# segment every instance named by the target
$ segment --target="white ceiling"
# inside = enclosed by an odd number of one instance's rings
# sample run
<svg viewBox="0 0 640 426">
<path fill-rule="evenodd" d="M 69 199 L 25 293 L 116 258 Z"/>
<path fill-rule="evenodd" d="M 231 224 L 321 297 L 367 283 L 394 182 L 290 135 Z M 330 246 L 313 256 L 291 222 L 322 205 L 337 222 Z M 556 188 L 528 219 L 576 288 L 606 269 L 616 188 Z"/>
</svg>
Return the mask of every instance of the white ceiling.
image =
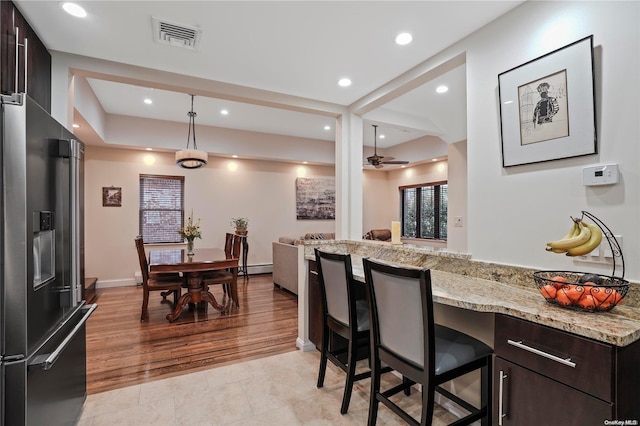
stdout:
<svg viewBox="0 0 640 426">
<path fill-rule="evenodd" d="M 48 49 L 190 76 L 335 104 L 347 107 L 518 5 L 521 1 L 135 1 L 78 1 L 89 13 L 85 19 L 74 18 L 64 12 L 57 1 L 13 0 Z M 463 65 L 365 114 L 365 145 L 373 145 L 370 123 L 379 123 L 378 133 L 386 136 L 377 146 L 388 147 L 426 135 L 437 135 L 448 143 L 466 138 L 466 104 L 465 69 Z M 334 120 L 329 117 L 199 96 L 195 100 L 196 124 L 334 141 Z M 106 113 L 187 123 L 191 100 L 187 93 L 178 93 L 90 78 L 89 83 Z M 199 48 L 195 51 L 154 42 L 152 34 L 152 16 L 203 29 Z M 411 32 L 414 42 L 405 46 L 397 46 L 393 40 L 399 32 Z M 348 88 L 339 87 L 336 82 L 343 77 L 349 77 L 354 83 Z M 434 88 L 441 83 L 449 86 L 449 93 L 437 95 Z M 141 102 L 146 96 L 154 100 L 150 106 Z M 219 114 L 223 108 L 230 112 L 226 117 Z"/>
</svg>

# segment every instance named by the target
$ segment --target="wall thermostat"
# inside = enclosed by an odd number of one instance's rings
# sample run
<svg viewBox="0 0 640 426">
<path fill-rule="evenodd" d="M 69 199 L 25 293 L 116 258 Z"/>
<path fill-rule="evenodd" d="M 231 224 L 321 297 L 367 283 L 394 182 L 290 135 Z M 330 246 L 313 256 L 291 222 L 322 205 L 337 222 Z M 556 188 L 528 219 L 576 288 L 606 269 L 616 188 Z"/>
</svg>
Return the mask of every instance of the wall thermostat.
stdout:
<svg viewBox="0 0 640 426">
<path fill-rule="evenodd" d="M 588 186 L 606 185 L 615 184 L 619 181 L 618 164 L 607 164 L 605 165 L 601 165 L 585 167 L 583 170 L 583 185 Z"/>
</svg>

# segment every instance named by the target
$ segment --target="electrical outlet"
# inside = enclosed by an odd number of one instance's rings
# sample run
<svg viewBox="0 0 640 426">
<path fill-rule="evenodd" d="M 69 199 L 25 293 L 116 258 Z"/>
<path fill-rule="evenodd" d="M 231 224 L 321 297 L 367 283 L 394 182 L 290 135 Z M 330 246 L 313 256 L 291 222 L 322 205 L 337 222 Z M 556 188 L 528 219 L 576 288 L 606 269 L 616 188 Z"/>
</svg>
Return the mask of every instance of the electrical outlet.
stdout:
<svg viewBox="0 0 640 426">
<path fill-rule="evenodd" d="M 454 219 L 454 226 L 457 227 L 462 227 L 463 225 L 463 220 L 461 216 L 456 216 Z"/>
<path fill-rule="evenodd" d="M 602 242 L 597 248 L 587 255 L 574 258 L 574 260 L 581 262 L 593 263 L 594 264 L 612 265 L 614 257 L 612 254 L 611 248 L 606 238 L 603 238 Z M 617 241 L 621 252 L 622 250 L 622 236 L 618 235 L 614 235 Z M 621 265 L 622 261 L 621 257 L 617 256 L 615 259 L 616 265 Z"/>
<path fill-rule="evenodd" d="M 614 257 L 612 253 L 611 248 L 604 238 L 600 246 L 600 250 L 603 255 L 604 259 L 609 262 Z M 614 235 L 615 239 L 618 243 L 620 251 L 622 253 L 623 245 L 623 237 L 620 235 Z M 621 259 L 620 256 L 615 257 L 617 263 L 621 263 Z"/>
</svg>

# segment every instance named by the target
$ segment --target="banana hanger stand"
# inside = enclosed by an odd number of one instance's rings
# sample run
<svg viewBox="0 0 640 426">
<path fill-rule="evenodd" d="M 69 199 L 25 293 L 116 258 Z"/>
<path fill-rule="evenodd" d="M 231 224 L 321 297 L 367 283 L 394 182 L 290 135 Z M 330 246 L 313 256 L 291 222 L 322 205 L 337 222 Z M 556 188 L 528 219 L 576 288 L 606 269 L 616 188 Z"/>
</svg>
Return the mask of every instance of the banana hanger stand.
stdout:
<svg viewBox="0 0 640 426">
<path fill-rule="evenodd" d="M 592 287 L 595 292 L 596 287 L 605 294 L 619 293 L 620 298 L 616 299 L 612 295 L 614 301 L 606 299 L 593 306 L 582 309 L 574 303 L 561 302 L 553 296 L 543 294 L 547 302 L 559 304 L 573 309 L 591 311 L 607 311 L 613 308 L 626 294 L 629 288 L 629 283 L 624 278 L 625 266 L 624 259 L 621 248 L 617 240 L 611 231 L 602 221 L 592 214 L 586 211 L 582 211 L 582 216 L 580 221 L 586 217 L 599 227 L 607 241 L 610 247 L 612 255 L 612 276 L 598 275 L 602 282 L 597 285 Z M 569 288 L 576 285 L 581 287 L 580 278 L 586 274 L 581 272 L 565 271 L 538 271 L 533 273 L 534 279 L 540 290 L 546 285 L 559 283 L 554 279 L 559 276 L 564 278 L 564 285 L 560 284 L 559 292 L 564 292 Z M 621 276 L 616 278 L 616 266 L 618 258 L 621 266 Z"/>
</svg>

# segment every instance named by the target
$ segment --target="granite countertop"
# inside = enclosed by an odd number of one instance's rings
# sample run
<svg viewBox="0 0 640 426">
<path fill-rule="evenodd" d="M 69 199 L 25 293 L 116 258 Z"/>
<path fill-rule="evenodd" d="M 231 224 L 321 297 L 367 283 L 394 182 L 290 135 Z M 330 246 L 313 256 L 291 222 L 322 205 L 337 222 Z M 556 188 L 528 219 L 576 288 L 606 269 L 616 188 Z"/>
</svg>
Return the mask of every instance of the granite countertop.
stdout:
<svg viewBox="0 0 640 426">
<path fill-rule="evenodd" d="M 520 284 L 512 284 L 438 270 L 431 268 L 433 298 L 434 302 L 475 311 L 496 313 L 508 315 L 569 332 L 599 341 L 622 347 L 640 339 L 640 308 L 623 304 L 617 306 L 608 312 L 584 312 L 562 307 L 546 302 L 534 285 L 527 287 Z M 364 282 L 364 273 L 362 263 L 363 256 L 352 254 L 353 273 L 356 280 Z M 313 256 L 306 254 L 305 259 L 314 260 Z"/>
</svg>

